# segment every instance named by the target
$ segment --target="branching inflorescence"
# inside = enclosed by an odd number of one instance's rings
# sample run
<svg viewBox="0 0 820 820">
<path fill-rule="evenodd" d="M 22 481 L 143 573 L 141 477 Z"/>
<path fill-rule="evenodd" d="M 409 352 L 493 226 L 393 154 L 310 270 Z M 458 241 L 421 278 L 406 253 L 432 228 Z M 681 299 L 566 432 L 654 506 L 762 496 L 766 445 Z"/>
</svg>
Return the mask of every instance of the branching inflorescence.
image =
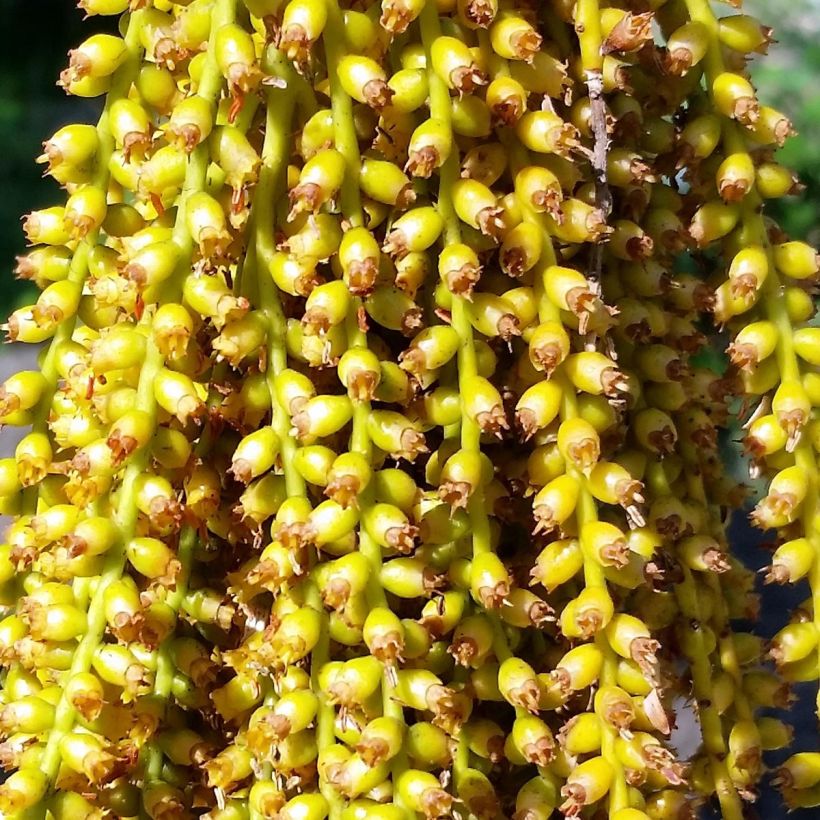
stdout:
<svg viewBox="0 0 820 820">
<path fill-rule="evenodd" d="M 29 214 L 23 224 L 31 249 L 16 266 L 42 293 L 6 322 L 10 341 L 44 343 L 38 370 L 17 373 L 0 386 L 0 422 L 30 429 L 0 468 L 0 510 L 14 517 L 0 550 L 0 713 L 3 817 L 332 820 L 610 816 L 614 820 L 681 820 L 711 802 L 730 820 L 740 820 L 767 773 L 763 753 L 791 745 L 791 728 L 760 710 L 789 706 L 789 683 L 819 678 L 820 581 L 817 454 L 820 449 L 820 331 L 812 323 L 818 256 L 764 216 L 763 200 L 794 194 L 800 186 L 773 154 L 793 130 L 786 116 L 758 101 L 745 63 L 771 43 L 771 30 L 734 8 L 717 17 L 707 0 L 497 2 L 493 0 L 188 0 L 80 0 L 88 15 L 121 15 L 121 36 L 94 34 L 73 52 L 59 82 L 70 95 L 106 98 L 98 125 L 67 125 L 47 141 L 40 161 L 66 192 L 66 203 Z M 765 583 L 809 582 L 813 595 L 768 644 L 736 624 L 757 617 L 756 581 L 726 540 L 726 521 L 746 495 L 721 464 L 717 436 L 739 417 L 752 476 L 767 483 L 750 519 L 777 539 Z M 800 751 L 773 774 L 789 808 L 820 805 L 820 751 Z M 680 759 L 669 738 L 682 708 L 702 739 L 691 758 Z M 731 340 L 719 373 L 698 354 L 718 339 L 715 326 Z"/>
</svg>

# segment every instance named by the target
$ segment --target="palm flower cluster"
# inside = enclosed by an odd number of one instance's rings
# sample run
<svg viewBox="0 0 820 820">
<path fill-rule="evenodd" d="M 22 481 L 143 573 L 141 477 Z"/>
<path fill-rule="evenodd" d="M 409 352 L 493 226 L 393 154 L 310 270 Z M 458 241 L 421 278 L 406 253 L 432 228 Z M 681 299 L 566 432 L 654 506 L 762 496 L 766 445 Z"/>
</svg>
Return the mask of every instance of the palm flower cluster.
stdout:
<svg viewBox="0 0 820 820">
<path fill-rule="evenodd" d="M 361 0 L 79 0 L 87 15 L 120 15 L 120 35 L 93 34 L 73 52 L 59 81 L 70 95 L 106 98 L 99 123 L 65 126 L 47 141 L 40 161 L 66 192 L 64 204 L 30 213 L 22 226 L 32 247 L 16 268 L 42 290 L 35 304 L 13 312 L 5 328 L 10 341 L 44 343 L 38 370 L 17 373 L 0 387 L 1 423 L 29 428 L 11 458 L 0 460 L 0 511 L 14 517 L 0 548 L 0 762 L 9 774 L 0 788 L 0 811 L 5 817 L 267 820 L 603 817 L 619 820 L 684 820 L 709 802 L 736 820 L 772 776 L 789 808 L 820 805 L 820 751 L 801 750 L 767 775 L 762 754 L 791 745 L 791 729 L 769 711 L 789 705 L 789 683 L 820 677 L 820 519 L 817 460 L 820 443 L 820 329 L 812 324 L 818 257 L 763 216 L 762 203 L 800 188 L 773 154 L 793 130 L 786 116 L 758 101 L 745 64 L 768 47 L 772 32 L 732 3 L 717 17 L 707 0 Z M 768 644 L 745 627 L 758 613 L 755 576 L 730 550 L 724 527 L 746 493 L 722 468 L 717 435 L 740 416 L 752 475 L 767 482 L 751 518 L 776 541 L 765 583 L 809 582 L 813 594 Z M 701 741 L 692 758 L 680 759 L 669 739 L 681 706 L 694 713 Z M 729 340 L 724 371 L 703 365 L 717 325 Z"/>
</svg>

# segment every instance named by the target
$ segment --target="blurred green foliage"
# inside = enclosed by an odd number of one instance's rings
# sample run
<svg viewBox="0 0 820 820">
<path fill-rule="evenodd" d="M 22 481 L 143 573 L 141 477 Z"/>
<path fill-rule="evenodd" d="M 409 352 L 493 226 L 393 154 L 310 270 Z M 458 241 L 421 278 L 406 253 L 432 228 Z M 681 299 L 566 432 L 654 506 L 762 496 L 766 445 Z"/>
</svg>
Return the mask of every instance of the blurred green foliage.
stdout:
<svg viewBox="0 0 820 820">
<path fill-rule="evenodd" d="M 93 122 L 98 114 L 99 102 L 69 98 L 55 83 L 60 71 L 67 63 L 67 51 L 91 32 L 103 28 L 96 20 L 83 23 L 82 14 L 70 0 L 0 0 L 0 20 L 4 21 L 5 36 L 0 56 L 0 199 L 0 313 L 3 317 L 26 296 L 26 284 L 13 279 L 14 256 L 25 251 L 25 242 L 20 223 L 21 215 L 33 209 L 58 203 L 62 196 L 54 182 L 41 176 L 42 168 L 33 161 L 42 151 L 42 142 L 58 128 L 71 121 Z"/>
<path fill-rule="evenodd" d="M 778 156 L 781 161 L 796 171 L 807 190 L 799 197 L 770 203 L 769 212 L 779 220 L 785 230 L 796 238 L 805 238 L 817 247 L 820 242 L 820 0 L 745 0 L 743 12 L 756 15 L 763 22 L 773 27 L 775 40 L 767 57 L 756 57 L 750 68 L 762 101 L 781 110 L 791 118 L 798 132 L 797 136 L 789 140 Z"/>
</svg>

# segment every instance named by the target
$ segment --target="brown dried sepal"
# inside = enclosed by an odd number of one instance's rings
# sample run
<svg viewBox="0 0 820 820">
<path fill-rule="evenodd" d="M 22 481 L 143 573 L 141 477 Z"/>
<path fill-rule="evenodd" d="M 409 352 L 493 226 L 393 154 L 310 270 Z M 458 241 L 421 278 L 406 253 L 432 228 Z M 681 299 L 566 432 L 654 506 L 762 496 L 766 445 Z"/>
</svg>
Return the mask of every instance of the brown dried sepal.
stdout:
<svg viewBox="0 0 820 820">
<path fill-rule="evenodd" d="M 32 317 L 36 325 L 41 328 L 50 328 L 55 327 L 61 322 L 64 317 L 62 309 L 55 305 L 43 305 L 35 304 L 31 310 Z M 17 336 L 12 337 L 12 323 L 15 317 L 11 316 L 9 319 L 9 336 L 13 341 Z M 86 234 L 82 233 L 78 238 L 82 238 Z"/>
<path fill-rule="evenodd" d="M 182 522 L 183 518 L 183 508 L 179 501 L 173 498 L 169 498 L 157 496 L 150 500 L 148 517 L 151 524 L 155 529 L 163 531 L 178 529 Z"/>
<path fill-rule="evenodd" d="M 140 443 L 132 436 L 127 435 L 119 430 L 114 430 L 109 435 L 106 442 L 108 447 L 112 452 L 114 466 L 118 466 L 134 452 L 135 452 Z"/>
<path fill-rule="evenodd" d="M 346 281 L 351 294 L 362 297 L 370 295 L 374 290 L 378 273 L 378 260 L 369 257 L 361 260 L 356 260 L 349 264 L 346 274 Z M 300 288 L 299 295 L 307 296 L 313 288 L 319 283 L 318 279 L 311 278 L 309 283 L 307 282 Z"/>
<path fill-rule="evenodd" d="M 541 695 L 540 688 L 535 680 L 525 680 L 520 686 L 509 690 L 506 694 L 507 700 L 514 706 L 522 708 L 536 716 L 539 715 Z"/>
<path fill-rule="evenodd" d="M 93 721 L 97 719 L 102 711 L 104 703 L 100 693 L 93 691 L 86 692 L 73 692 L 69 702 L 83 718 L 88 721 Z"/>
<path fill-rule="evenodd" d="M 795 410 L 782 411 L 777 414 L 777 418 L 778 422 L 787 435 L 786 452 L 793 452 L 800 440 L 803 429 L 808 421 L 808 417 L 804 410 L 800 409 L 793 409 Z"/>
<path fill-rule="evenodd" d="M 289 575 L 283 573 L 279 563 L 273 560 L 263 560 L 245 573 L 232 573 L 227 577 L 232 588 L 238 590 L 235 594 L 238 600 L 243 600 L 248 596 L 245 591 L 257 587 L 275 592 L 288 580 Z"/>
<path fill-rule="evenodd" d="M 540 629 L 544 628 L 547 624 L 554 623 L 556 619 L 555 614 L 555 610 L 545 601 L 538 600 L 532 603 L 526 611 L 527 617 L 534 628 Z"/>
<path fill-rule="evenodd" d="M 169 127 L 167 133 L 174 137 L 170 141 L 186 154 L 191 154 L 202 141 L 202 133 L 200 128 L 194 123 L 184 123 L 173 127 Z"/>
<path fill-rule="evenodd" d="M 596 294 L 589 290 L 588 286 L 574 287 L 566 294 L 566 302 L 571 312 L 578 318 L 579 324 L 579 333 L 585 333 L 588 325 L 590 316 L 595 312 L 598 307 L 600 300 Z"/>
<path fill-rule="evenodd" d="M 498 320 L 496 326 L 498 336 L 509 346 L 513 338 L 521 335 L 520 323 L 518 318 L 513 314 L 503 314 Z"/>
<path fill-rule="evenodd" d="M 395 453 L 391 453 L 390 456 L 397 459 L 402 458 L 412 463 L 420 455 L 428 451 L 424 434 L 411 428 L 407 428 L 402 433 L 400 439 L 401 449 Z"/>
<path fill-rule="evenodd" d="M 680 514 L 673 512 L 660 515 L 654 519 L 654 525 L 661 535 L 674 541 L 682 536 L 684 524 Z"/>
<path fill-rule="evenodd" d="M 384 664 L 395 665 L 403 660 L 404 640 L 401 634 L 397 631 L 389 631 L 374 638 L 370 645 L 370 653 Z"/>
<path fill-rule="evenodd" d="M 636 717 L 635 710 L 629 697 L 615 699 L 605 704 L 602 716 L 604 720 L 616 729 L 621 735 L 627 739 L 631 739 L 631 734 L 629 730 Z"/>
<path fill-rule="evenodd" d="M 422 582 L 425 593 L 429 596 L 438 590 L 442 589 L 446 584 L 446 575 L 438 573 L 431 567 L 425 567 L 422 574 Z"/>
<path fill-rule="evenodd" d="M 728 555 L 717 547 L 713 547 L 705 550 L 702 556 L 703 561 L 708 570 L 720 574 L 727 572 L 731 569 L 731 565 Z"/>
<path fill-rule="evenodd" d="M 310 38 L 305 30 L 301 25 L 294 23 L 280 32 L 278 46 L 286 55 L 291 60 L 301 65 L 305 64 L 310 56 L 310 52 L 313 42 Z"/>
<path fill-rule="evenodd" d="M 774 526 L 779 519 L 784 518 L 790 520 L 800 504 L 794 494 L 773 491 L 761 500 L 749 516 L 755 526 L 761 529 L 768 529 Z"/>
<path fill-rule="evenodd" d="M 170 558 L 164 568 L 163 572 L 152 580 L 152 584 L 151 588 L 155 590 L 159 588 L 171 591 L 175 590 L 178 578 L 182 570 L 182 563 L 176 558 Z"/>
<path fill-rule="evenodd" d="M 481 268 L 466 262 L 461 268 L 448 270 L 444 276 L 444 282 L 450 292 L 456 295 L 469 299 L 481 275 Z"/>
<path fill-rule="evenodd" d="M 58 85 L 64 88 L 68 88 L 73 82 L 78 82 L 91 73 L 93 65 L 89 57 L 78 49 L 72 49 L 68 52 L 69 60 L 69 66 L 61 72 L 59 76 Z"/>
<path fill-rule="evenodd" d="M 530 198 L 534 209 L 538 212 L 547 212 L 555 221 L 559 225 L 563 224 L 564 219 L 564 215 L 561 209 L 561 204 L 563 200 L 563 195 L 560 189 L 544 189 L 533 192 Z"/>
<path fill-rule="evenodd" d="M 625 244 L 625 251 L 632 261 L 639 261 L 651 257 L 654 252 L 654 242 L 650 236 L 644 234 L 637 236 L 633 236 L 628 239 Z"/>
<path fill-rule="evenodd" d="M 694 56 L 689 48 L 681 46 L 665 53 L 663 61 L 663 68 L 668 75 L 675 77 L 684 77 L 692 67 Z"/>
<path fill-rule="evenodd" d="M 687 765 L 677 762 L 670 751 L 659 744 L 648 744 L 642 748 L 642 754 L 648 768 L 662 774 L 671 785 L 680 785 L 686 782 Z"/>
<path fill-rule="evenodd" d="M 794 582 L 789 567 L 783 564 L 774 563 L 766 569 L 764 576 L 764 583 L 768 585 L 774 583 L 780 585 Z"/>
<path fill-rule="evenodd" d="M 393 229 L 386 235 L 385 240 L 382 246 L 383 251 L 393 257 L 400 259 L 406 256 L 409 252 L 407 237 L 401 229 Z"/>
<path fill-rule="evenodd" d="M 478 596 L 483 607 L 488 610 L 496 610 L 505 605 L 510 593 L 510 583 L 508 579 L 491 585 L 482 586 L 478 588 Z"/>
<path fill-rule="evenodd" d="M 377 112 L 381 112 L 391 104 L 394 92 L 384 80 L 378 79 L 370 79 L 364 86 L 362 91 L 366 104 Z"/>
<path fill-rule="evenodd" d="M 442 501 L 451 506 L 453 510 L 466 507 L 471 496 L 475 489 L 470 483 L 461 481 L 449 481 L 442 483 L 439 487 L 438 494 Z"/>
<path fill-rule="evenodd" d="M 303 183 L 296 186 L 290 190 L 288 196 L 291 207 L 287 217 L 287 222 L 292 222 L 303 212 L 308 211 L 313 214 L 317 213 L 325 201 L 321 187 L 315 183 Z"/>
<path fill-rule="evenodd" d="M 580 145 L 580 134 L 577 128 L 569 123 L 564 123 L 551 129 L 550 134 L 552 152 L 565 159 L 570 159 L 572 154 Z M 594 237 L 591 241 L 597 241 L 597 237 L 606 235 L 611 229 L 606 228 L 604 220 L 599 214 L 596 219 L 597 210 L 587 218 L 587 228 Z"/>
<path fill-rule="evenodd" d="M 253 749 L 264 758 L 269 755 L 271 746 L 283 742 L 291 733 L 292 725 L 290 720 L 285 715 L 268 712 L 263 718 L 247 730 L 247 740 L 249 748 Z"/>
<path fill-rule="evenodd" d="M 422 810 L 425 820 L 435 820 L 438 818 L 448 817 L 452 816 L 453 797 L 443 789 L 439 788 L 426 788 L 421 796 L 420 801 Z"/>
<path fill-rule="evenodd" d="M 467 635 L 459 635 L 454 638 L 447 651 L 453 658 L 456 664 L 466 668 L 475 668 L 474 661 L 480 657 L 480 652 L 479 647 L 475 639 Z"/>
<path fill-rule="evenodd" d="M 649 434 L 647 438 L 650 445 L 658 454 L 661 458 L 670 455 L 674 452 L 677 436 L 675 430 L 669 426 L 665 426 L 658 430 L 654 430 Z"/>
<path fill-rule="evenodd" d="M 518 248 L 511 248 L 500 251 L 499 255 L 499 262 L 502 269 L 507 275 L 515 279 L 521 278 L 524 273 L 524 266 L 527 260 L 525 252 Z"/>
<path fill-rule="evenodd" d="M 507 229 L 503 219 L 503 210 L 495 206 L 483 208 L 477 215 L 476 221 L 482 234 L 490 238 L 497 243 L 499 243 Z"/>
<path fill-rule="evenodd" d="M 720 180 L 718 186 L 718 192 L 723 201 L 729 203 L 739 202 L 748 194 L 752 187 L 748 180 L 742 179 L 730 179 L 726 178 Z"/>
<path fill-rule="evenodd" d="M 623 394 L 629 392 L 629 383 L 624 373 L 615 367 L 607 367 L 602 371 L 601 378 L 601 383 L 603 394 L 611 398 L 618 398 Z"/>
<path fill-rule="evenodd" d="M 373 767 L 389 759 L 390 749 L 389 745 L 384 739 L 375 737 L 370 737 L 360 740 L 355 747 L 357 753 L 369 767 Z"/>
<path fill-rule="evenodd" d="M 468 66 L 460 66 L 451 71 L 450 76 L 450 81 L 453 88 L 458 92 L 459 96 L 469 95 L 475 92 L 479 87 L 487 84 L 488 80 L 487 76 L 475 63 Z"/>
<path fill-rule="evenodd" d="M 401 526 L 397 526 L 387 529 L 384 535 L 386 541 L 389 547 L 402 554 L 411 554 L 415 547 L 415 540 L 418 536 L 419 532 L 419 527 L 408 523 Z"/>
<path fill-rule="evenodd" d="M 459 729 L 469 716 L 472 710 L 472 699 L 462 692 L 458 692 L 449 687 L 439 684 L 433 684 L 427 689 L 426 696 L 427 707 L 433 714 L 433 723 L 450 735 L 457 734 Z"/>
<path fill-rule="evenodd" d="M 387 31 L 394 35 L 400 34 L 404 33 L 415 18 L 412 10 L 408 8 L 404 0 L 384 0 L 382 3 L 382 13 L 380 19 L 381 26 Z"/>
<path fill-rule="evenodd" d="M 503 435 L 503 431 L 509 429 L 509 426 L 503 406 L 499 404 L 476 414 L 476 421 L 482 433 L 495 436 L 500 439 Z"/>
<path fill-rule="evenodd" d="M 409 152 L 408 158 L 404 170 L 412 176 L 422 178 L 430 178 L 435 170 L 441 166 L 442 162 L 439 152 L 434 146 L 424 146 L 419 149 L 414 149 Z"/>
<path fill-rule="evenodd" d="M 400 319 L 400 331 L 404 336 L 409 337 L 414 336 L 418 330 L 424 327 L 423 311 L 419 306 L 414 306 L 407 309 Z"/>
<path fill-rule="evenodd" d="M 0 743 L 0 765 L 5 770 L 10 770 L 19 768 L 24 751 L 36 742 L 36 737 L 32 735 L 31 739 L 21 740 L 17 738 Z"/>
<path fill-rule="evenodd" d="M 522 104 L 521 100 L 516 95 L 511 95 L 493 103 L 490 107 L 491 116 L 496 124 L 512 127 L 520 120 L 526 110 Z"/>
<path fill-rule="evenodd" d="M 760 117 L 760 106 L 758 100 L 754 97 L 739 97 L 734 102 L 732 109 L 731 116 L 741 124 L 748 127 L 753 127 L 758 121 Z M 776 131 L 777 143 L 781 147 L 793 129 L 787 119 L 789 133 L 783 136 L 783 142 L 780 142 L 780 134 Z"/>
<path fill-rule="evenodd" d="M 533 29 L 523 29 L 513 33 L 510 39 L 510 44 L 515 55 L 515 59 L 519 59 L 529 63 L 533 61 L 540 49 L 543 41 L 541 35 Z"/>
<path fill-rule="evenodd" d="M 147 611 L 141 614 L 138 635 L 138 640 L 148 648 L 153 650 L 157 648 L 168 636 L 173 628 L 173 625 Z"/>
<path fill-rule="evenodd" d="M 795 136 L 797 132 L 791 120 L 784 116 L 781 116 L 774 125 L 772 129 L 777 147 L 782 148 L 790 137 Z M 786 241 L 784 238 L 778 241 Z"/>
<path fill-rule="evenodd" d="M 490 0 L 467 0 L 463 9 L 463 13 L 466 19 L 473 25 L 479 28 L 489 28 L 495 18 L 496 12 L 496 5 Z"/>
<path fill-rule="evenodd" d="M 536 522 L 533 531 L 533 535 L 548 534 L 559 528 L 560 522 L 555 519 L 553 508 L 546 504 L 541 504 L 533 508 L 533 516 Z"/>
<path fill-rule="evenodd" d="M 361 485 L 359 480 L 356 476 L 350 475 L 343 475 L 332 478 L 324 490 L 324 494 L 344 508 L 352 506 L 358 508 L 358 501 L 357 497 L 361 490 Z"/>
<path fill-rule="evenodd" d="M 325 309 L 317 306 L 306 310 L 301 320 L 304 331 L 306 335 L 318 335 L 322 336 L 326 335 L 332 326 L 330 322 Z"/>
<path fill-rule="evenodd" d="M 18 411 L 21 403 L 20 399 L 17 395 L 6 390 L 5 386 L 0 386 L 0 419 Z"/>
<path fill-rule="evenodd" d="M 621 326 L 621 330 L 626 338 L 633 342 L 640 344 L 647 341 L 652 338 L 652 329 L 646 319 L 638 319 L 630 322 L 629 324 Z"/>
<path fill-rule="evenodd" d="M 521 750 L 523 755 L 529 763 L 543 767 L 548 767 L 555 757 L 556 753 L 556 748 L 554 740 L 547 736 L 542 736 L 537 741 L 525 745 Z"/>
<path fill-rule="evenodd" d="M 559 343 L 552 342 L 545 342 L 530 348 L 530 358 L 532 363 L 536 370 L 544 373 L 546 378 L 550 377 L 565 358 L 565 352 Z"/>
<path fill-rule="evenodd" d="M 580 636 L 584 640 L 588 640 L 594 637 L 604 626 L 605 621 L 604 614 L 597 608 L 592 606 L 588 606 L 575 613 L 574 624 Z"/>
<path fill-rule="evenodd" d="M 633 639 L 630 645 L 630 654 L 632 659 L 639 667 L 647 679 L 656 689 L 659 684 L 658 680 L 659 664 L 657 654 L 661 648 L 660 643 L 655 639 L 643 637 L 638 637 Z"/>
<path fill-rule="evenodd" d="M 567 454 L 571 462 L 586 476 L 598 462 L 601 454 L 599 440 L 591 437 L 586 437 L 579 440 L 571 442 L 567 447 Z"/>
<path fill-rule="evenodd" d="M 651 12 L 636 14 L 629 12 L 622 17 L 609 33 L 601 47 L 601 53 L 605 55 L 617 52 L 629 52 L 638 50 L 644 45 L 652 40 L 652 22 L 655 15 Z"/>
<path fill-rule="evenodd" d="M 599 558 L 601 563 L 605 566 L 613 567 L 619 569 L 626 567 L 629 563 L 630 550 L 625 539 L 620 538 L 604 545 L 599 552 Z"/>
<path fill-rule="evenodd" d="M 120 641 L 127 644 L 137 641 L 142 642 L 145 620 L 144 613 L 140 612 L 131 613 L 123 612 L 119 612 L 114 615 L 110 622 L 111 633 Z"/>
<path fill-rule="evenodd" d="M 112 782 L 127 772 L 128 768 L 128 761 L 123 757 L 118 756 L 106 751 L 89 751 L 83 759 L 82 764 L 83 771 L 93 785 L 102 785 Z"/>
<path fill-rule="evenodd" d="M 133 663 L 127 669 L 125 675 L 125 685 L 123 691 L 122 699 L 124 703 L 143 695 L 147 694 L 152 690 L 154 682 L 154 675 L 145 667 L 139 663 Z"/>
<path fill-rule="evenodd" d="M 628 479 L 624 479 L 616 483 L 614 493 L 619 505 L 625 510 L 631 524 L 636 527 L 643 527 L 645 522 L 639 506 L 643 504 L 645 500 L 643 493 L 643 486 L 640 481 Z"/>
<path fill-rule="evenodd" d="M 567 818 L 573 818 L 579 816 L 587 803 L 587 795 L 586 790 L 580 783 L 567 783 L 561 789 L 561 796 L 565 798 L 564 804 L 563 802 L 558 810 Z"/>
</svg>

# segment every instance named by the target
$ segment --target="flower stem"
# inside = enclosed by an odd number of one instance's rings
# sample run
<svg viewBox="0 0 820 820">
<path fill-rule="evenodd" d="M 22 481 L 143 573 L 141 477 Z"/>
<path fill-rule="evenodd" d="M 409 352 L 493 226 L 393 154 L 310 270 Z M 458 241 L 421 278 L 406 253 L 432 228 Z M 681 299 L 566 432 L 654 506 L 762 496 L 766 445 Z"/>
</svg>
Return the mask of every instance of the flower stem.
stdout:
<svg viewBox="0 0 820 820">
<path fill-rule="evenodd" d="M 523 218 L 537 226 L 543 235 L 543 256 L 536 269 L 534 282 L 540 322 L 550 321 L 561 322 L 560 311 L 549 300 L 543 290 L 543 270 L 557 263 L 552 238 L 543 220 L 528 207 L 522 206 Z M 601 754 L 612 767 L 614 774 L 609 797 L 609 813 L 630 806 L 629 794 L 623 766 L 616 755 L 615 744 L 618 733 L 614 727 L 602 721 Z M 576 518 L 579 532 L 585 524 L 598 520 L 597 504 L 586 486 L 585 477 L 568 464 L 566 472 L 580 484 Z M 603 685 L 616 685 L 618 659 L 603 633 L 595 637 L 595 643 L 601 651 L 604 659 L 599 682 Z M 560 415 L 562 422 L 579 416 L 575 389 L 564 376 L 557 372 L 552 378 L 560 381 L 562 388 L 562 403 Z M 602 565 L 592 556 L 584 554 L 583 568 L 585 587 L 608 589 Z M 529 163 L 527 153 L 523 147 L 508 141 L 513 172 Z"/>
<path fill-rule="evenodd" d="M 354 124 L 352 102 L 344 90 L 336 73 L 331 73 L 329 80 L 334 129 L 334 146 L 345 158 L 346 170 L 340 193 L 340 205 L 343 217 L 352 228 L 364 226 L 359 185 L 361 158 Z M 360 523 L 358 535 L 358 549 L 372 564 L 365 591 L 369 608 L 388 607 L 387 597 L 380 580 L 383 556 L 381 547 Z M 345 53 L 343 35 L 344 27 L 341 9 L 334 0 L 328 0 L 328 24 L 323 35 L 327 64 L 336 66 Z M 372 460 L 373 448 L 367 429 L 367 421 L 371 411 L 371 401 L 356 400 L 353 407 L 352 428 L 349 446 L 351 451 L 363 455 L 368 462 Z M 362 309 L 362 299 L 355 295 L 351 300 L 346 323 L 349 349 L 368 349 L 367 334 L 359 325 L 359 314 Z M 383 714 L 403 721 L 403 708 L 393 696 L 394 688 L 389 670 L 385 667 L 382 677 L 382 706 Z M 357 496 L 361 517 L 374 502 L 372 482 Z M 408 765 L 406 753 L 402 751 L 392 760 L 391 771 L 394 783 Z M 398 793 L 394 791 L 393 802 L 409 814 Z"/>
</svg>

